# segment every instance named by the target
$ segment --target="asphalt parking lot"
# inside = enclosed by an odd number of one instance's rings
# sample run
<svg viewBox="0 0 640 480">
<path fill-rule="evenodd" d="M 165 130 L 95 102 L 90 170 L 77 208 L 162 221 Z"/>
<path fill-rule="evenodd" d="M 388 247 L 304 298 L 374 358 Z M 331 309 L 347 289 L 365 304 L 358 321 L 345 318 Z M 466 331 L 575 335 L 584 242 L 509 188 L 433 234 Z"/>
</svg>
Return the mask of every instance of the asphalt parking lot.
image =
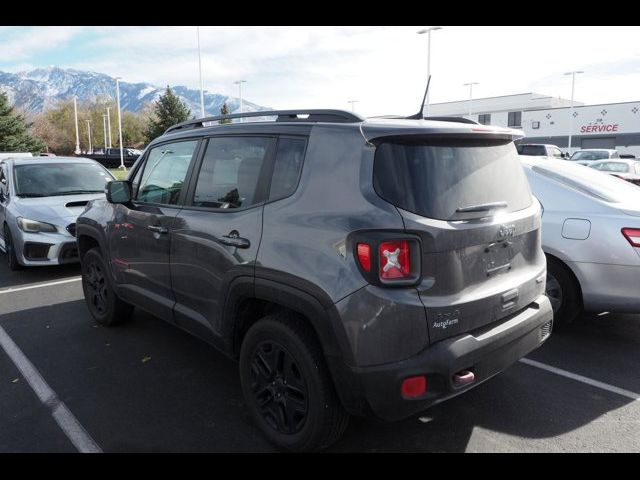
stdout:
<svg viewBox="0 0 640 480">
<path fill-rule="evenodd" d="M 8 272 L 0 253 L 0 341 L 0 410 L 0 452 L 75 452 L 90 444 L 88 451 L 121 452 L 265 452 L 274 451 L 254 427 L 244 407 L 235 364 L 204 343 L 143 312 L 136 311 L 131 322 L 118 328 L 102 328 L 92 321 L 84 305 L 77 266 Z M 510 452 L 639 452 L 640 444 L 640 315 L 585 315 L 567 331 L 555 332 L 549 342 L 525 360 L 470 392 L 397 424 L 353 419 L 343 439 L 331 451 Z M 15 348 L 9 355 L 8 342 L 15 345 L 33 370 L 18 370 Z M 73 444 L 67 432 L 75 430 L 81 440 Z M 37 393 L 32 386 L 41 385 Z"/>
</svg>

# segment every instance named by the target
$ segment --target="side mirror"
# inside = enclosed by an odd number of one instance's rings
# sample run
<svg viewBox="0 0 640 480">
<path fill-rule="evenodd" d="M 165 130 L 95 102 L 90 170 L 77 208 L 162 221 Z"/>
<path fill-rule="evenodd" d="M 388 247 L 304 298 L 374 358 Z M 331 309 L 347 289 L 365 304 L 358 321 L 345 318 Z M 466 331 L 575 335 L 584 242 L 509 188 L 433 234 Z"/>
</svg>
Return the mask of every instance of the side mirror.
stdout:
<svg viewBox="0 0 640 480">
<path fill-rule="evenodd" d="M 131 184 L 127 181 L 112 181 L 107 184 L 105 188 L 106 198 L 108 202 L 115 204 L 125 204 L 131 201 Z"/>
</svg>

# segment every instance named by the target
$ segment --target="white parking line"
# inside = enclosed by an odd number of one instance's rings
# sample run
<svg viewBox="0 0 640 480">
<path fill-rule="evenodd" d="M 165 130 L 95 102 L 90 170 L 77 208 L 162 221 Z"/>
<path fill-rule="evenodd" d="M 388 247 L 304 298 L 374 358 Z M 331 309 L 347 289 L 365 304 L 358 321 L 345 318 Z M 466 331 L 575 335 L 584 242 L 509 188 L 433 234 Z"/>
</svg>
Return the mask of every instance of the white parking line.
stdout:
<svg viewBox="0 0 640 480">
<path fill-rule="evenodd" d="M 82 277 L 78 276 L 72 278 L 56 281 L 18 287 L 11 287 L 0 291 L 0 295 L 3 294 L 33 289 L 40 288 L 57 285 L 80 281 Z"/>
<path fill-rule="evenodd" d="M 0 345 L 11 359 L 43 404 L 49 409 L 55 421 L 78 451 L 82 453 L 102 453 L 101 449 L 78 421 L 72 413 L 51 388 L 33 365 L 0 325 Z"/>
<path fill-rule="evenodd" d="M 640 400 L 640 394 L 608 384 L 580 375 L 539 362 L 526 358 L 521 358 L 520 362 L 530 366 L 544 370 L 582 383 L 614 393 L 631 399 L 635 401 Z"/>
</svg>

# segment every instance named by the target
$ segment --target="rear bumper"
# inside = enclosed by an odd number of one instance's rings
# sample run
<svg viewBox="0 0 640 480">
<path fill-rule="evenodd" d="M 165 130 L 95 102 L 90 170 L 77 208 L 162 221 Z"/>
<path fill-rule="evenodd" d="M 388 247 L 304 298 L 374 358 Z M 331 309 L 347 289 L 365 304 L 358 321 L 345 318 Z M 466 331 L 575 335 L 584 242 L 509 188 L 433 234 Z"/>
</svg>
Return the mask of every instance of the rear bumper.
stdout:
<svg viewBox="0 0 640 480">
<path fill-rule="evenodd" d="M 578 279 L 582 290 L 583 303 L 586 310 L 593 311 L 607 311 L 623 313 L 640 313 L 640 266 L 577 262 L 567 262 Z"/>
<path fill-rule="evenodd" d="M 399 420 L 424 410 L 428 407 L 469 390 L 499 373 L 542 344 L 549 337 L 542 334 L 542 327 L 553 321 L 552 308 L 546 296 L 540 296 L 524 309 L 505 320 L 473 332 L 437 342 L 419 354 L 404 361 L 372 367 L 347 367 L 348 373 L 341 380 L 352 384 L 343 388 L 358 388 L 360 398 L 355 402 L 352 391 L 351 400 L 345 406 L 352 414 L 377 417 L 384 420 Z M 415 374 L 427 376 L 428 390 L 422 397 L 415 399 L 404 399 L 400 392 L 402 380 Z M 462 370 L 472 370 L 476 380 L 467 386 L 456 386 L 453 381 L 453 375 Z"/>
</svg>

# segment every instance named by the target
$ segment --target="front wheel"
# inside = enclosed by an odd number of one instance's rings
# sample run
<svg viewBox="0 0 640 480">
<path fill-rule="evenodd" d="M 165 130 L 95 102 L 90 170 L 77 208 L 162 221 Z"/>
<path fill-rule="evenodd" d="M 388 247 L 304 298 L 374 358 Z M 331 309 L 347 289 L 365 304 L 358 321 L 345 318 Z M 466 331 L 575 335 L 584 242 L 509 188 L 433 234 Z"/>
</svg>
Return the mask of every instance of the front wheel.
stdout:
<svg viewBox="0 0 640 480">
<path fill-rule="evenodd" d="M 247 333 L 242 344 L 240 358 L 240 376 L 244 398 L 253 418 L 267 438 L 279 448 L 302 451 L 316 450 L 327 447 L 339 439 L 346 428 L 349 418 L 338 398 L 328 372 L 321 350 L 313 333 L 303 320 L 285 313 L 267 316 L 252 326 Z"/>
<path fill-rule="evenodd" d="M 19 262 L 16 254 L 11 232 L 6 224 L 4 226 L 4 234 L 5 250 L 7 258 L 7 264 L 10 270 L 15 271 L 19 270 L 23 267 Z"/>
<path fill-rule="evenodd" d="M 93 248 L 84 255 L 81 262 L 82 276 L 82 284 L 85 300 L 90 313 L 97 323 L 106 326 L 112 326 L 126 321 L 131 314 L 134 307 L 118 298 L 114 290 L 103 259 L 99 249 Z"/>
</svg>

